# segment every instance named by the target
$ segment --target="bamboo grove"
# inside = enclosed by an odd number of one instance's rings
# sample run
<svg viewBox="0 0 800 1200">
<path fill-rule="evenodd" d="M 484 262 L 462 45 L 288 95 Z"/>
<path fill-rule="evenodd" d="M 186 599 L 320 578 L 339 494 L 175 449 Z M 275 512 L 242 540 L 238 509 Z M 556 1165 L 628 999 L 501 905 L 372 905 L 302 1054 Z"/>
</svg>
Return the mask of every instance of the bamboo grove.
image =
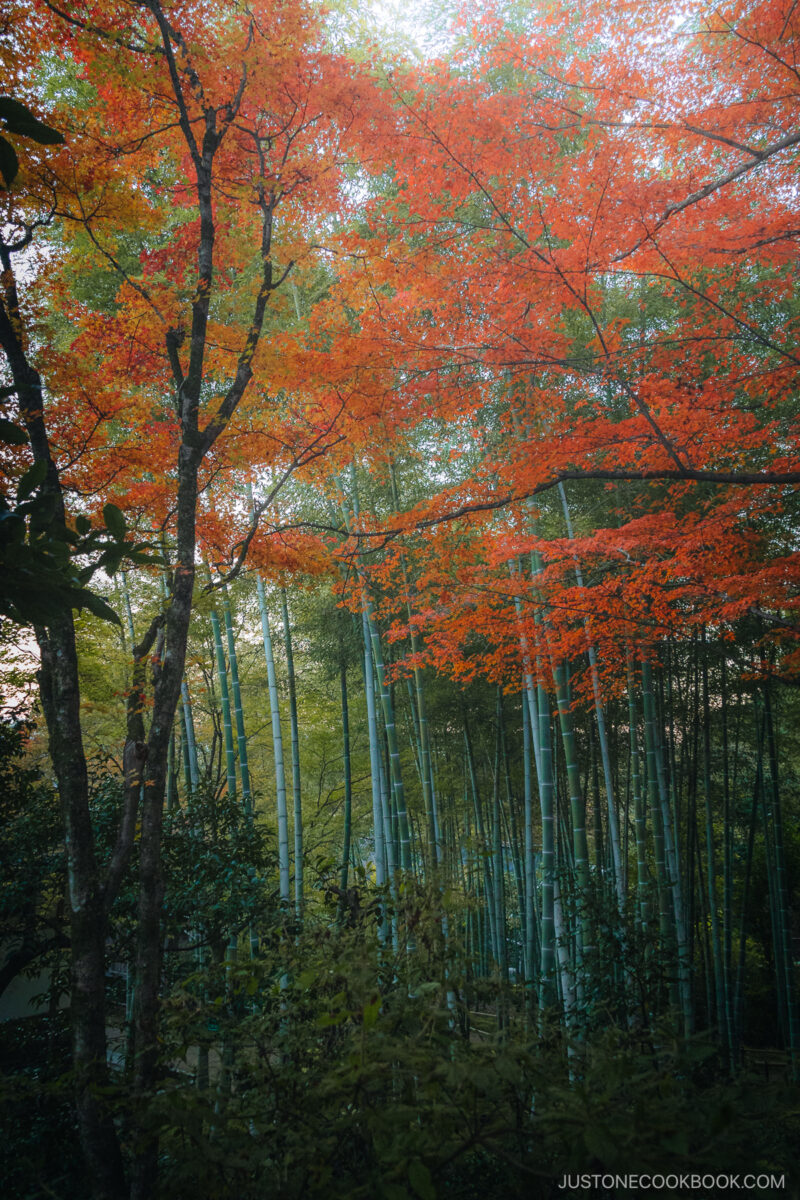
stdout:
<svg viewBox="0 0 800 1200">
<path fill-rule="evenodd" d="M 798 606 L 797 14 L 790 0 L 709 6 L 654 3 L 433 6 L 427 49 L 377 34 L 372 9 L 285 1 L 74 4 L 10 0 L 0 16 L 2 193 L 0 613 L 7 658 L 2 752 L 7 792 L 2 988 L 25 973 L 47 972 L 51 1019 L 68 1003 L 72 1062 L 70 1116 L 93 1198 L 147 1200 L 158 1195 L 402 1197 L 551 1194 L 557 1169 L 744 1152 L 735 1123 L 702 1092 L 709 1123 L 692 1128 L 693 1053 L 744 1100 L 754 1063 L 797 1082 Z M 12 659 L 37 643 L 36 684 Z"/>
</svg>

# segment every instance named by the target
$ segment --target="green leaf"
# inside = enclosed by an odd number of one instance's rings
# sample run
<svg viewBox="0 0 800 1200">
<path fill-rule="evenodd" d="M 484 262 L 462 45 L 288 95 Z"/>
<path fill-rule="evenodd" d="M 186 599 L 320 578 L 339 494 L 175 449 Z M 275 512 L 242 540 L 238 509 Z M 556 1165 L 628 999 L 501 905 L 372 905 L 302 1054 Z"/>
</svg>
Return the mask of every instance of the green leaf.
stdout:
<svg viewBox="0 0 800 1200">
<path fill-rule="evenodd" d="M 334 1011 L 320 1014 L 315 1021 L 318 1028 L 328 1028 L 340 1026 L 348 1020 L 350 1014 L 345 1010 L 339 1010 L 338 1012 Z"/>
<path fill-rule="evenodd" d="M 101 596 L 83 589 L 75 594 L 74 606 L 80 609 L 88 609 L 93 615 L 117 625 L 121 626 L 120 618 Z"/>
<path fill-rule="evenodd" d="M 689 1155 L 689 1142 L 687 1134 L 685 1130 L 680 1130 L 675 1133 L 661 1138 L 661 1145 L 670 1152 L 683 1157 Z"/>
<path fill-rule="evenodd" d="M 23 445 L 28 443 L 28 436 L 24 429 L 13 422 L 5 418 L 0 418 L 0 441 L 8 445 Z"/>
<path fill-rule="evenodd" d="M 75 525 L 76 532 L 81 536 L 86 536 L 89 532 L 91 528 L 91 521 L 84 515 L 80 515 L 76 518 Z"/>
<path fill-rule="evenodd" d="M 127 528 L 127 523 L 124 515 L 120 509 L 112 503 L 107 503 L 103 509 L 103 517 L 107 528 L 114 538 L 119 541 L 124 539 Z"/>
<path fill-rule="evenodd" d="M 408 1192 L 404 1187 L 392 1182 L 384 1182 L 381 1184 L 382 1196 L 382 1200 L 408 1200 Z"/>
<path fill-rule="evenodd" d="M 163 565 L 164 561 L 163 556 L 149 554 L 134 548 L 127 551 L 125 556 L 127 562 L 138 565 Z"/>
<path fill-rule="evenodd" d="M 414 1191 L 421 1200 L 436 1200 L 436 1193 L 429 1170 L 421 1160 L 412 1160 L 409 1165 L 408 1172 L 409 1180 Z"/>
<path fill-rule="evenodd" d="M 13 146 L 4 138 L 0 137 L 0 169 L 6 188 L 10 187 L 18 172 L 19 168 L 18 158 Z"/>
<path fill-rule="evenodd" d="M 0 96 L 0 117 L 5 123 L 5 127 L 8 131 L 31 139 L 42 145 L 63 144 L 65 140 L 63 134 L 42 122 L 29 110 L 25 104 L 11 97 Z"/>
<path fill-rule="evenodd" d="M 28 498 L 44 479 L 47 471 L 47 464 L 43 461 L 38 461 L 31 466 L 22 476 L 19 481 L 17 489 L 17 503 L 21 502 Z"/>
<path fill-rule="evenodd" d="M 587 1149 L 592 1156 L 605 1166 L 613 1164 L 617 1156 L 617 1148 L 607 1129 L 601 1125 L 588 1125 L 583 1131 L 583 1139 Z"/>
<path fill-rule="evenodd" d="M 119 568 L 125 553 L 125 548 L 123 544 L 118 543 L 114 547 L 106 550 L 101 556 L 96 565 L 102 568 L 109 576 L 113 576 Z"/>
<path fill-rule="evenodd" d="M 377 1021 L 381 1006 L 381 996 L 371 1003 L 365 1005 L 363 1009 L 363 1024 L 365 1029 L 369 1029 L 373 1027 Z"/>
</svg>

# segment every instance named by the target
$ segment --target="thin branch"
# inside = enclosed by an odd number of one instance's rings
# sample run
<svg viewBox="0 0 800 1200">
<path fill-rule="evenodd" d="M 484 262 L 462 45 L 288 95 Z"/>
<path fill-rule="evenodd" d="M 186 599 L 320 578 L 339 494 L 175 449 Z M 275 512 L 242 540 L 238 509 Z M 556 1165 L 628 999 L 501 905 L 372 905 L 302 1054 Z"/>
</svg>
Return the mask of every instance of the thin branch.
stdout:
<svg viewBox="0 0 800 1200">
<path fill-rule="evenodd" d="M 133 279 L 111 252 L 101 245 L 94 232 L 89 219 L 82 214 L 81 222 L 90 239 L 100 253 L 113 267 L 125 281 L 151 308 L 162 324 L 166 324 L 166 320 L 144 286 Z"/>
<path fill-rule="evenodd" d="M 281 490 L 296 471 L 326 454 L 331 448 L 344 440 L 343 434 L 330 441 L 325 440 L 331 432 L 342 410 L 341 408 L 327 428 L 302 451 L 284 471 L 270 490 L 266 498 L 253 506 L 250 526 L 244 538 L 233 546 L 232 551 L 237 554 L 234 563 L 230 570 L 215 583 L 206 584 L 205 591 L 211 591 L 221 587 L 237 576 L 243 568 L 251 544 L 258 529 L 261 516 L 272 504 Z M 275 532 L 281 532 L 291 527 L 285 526 Z M 308 527 L 304 522 L 294 527 Z"/>
<path fill-rule="evenodd" d="M 652 241 L 661 228 L 674 216 L 711 195 L 715 192 L 747 174 L 781 151 L 800 144 L 800 131 L 785 137 L 760 151 L 747 150 L 753 156 L 753 160 L 742 164 L 727 173 L 708 182 L 699 189 L 680 201 L 668 206 L 650 229 L 630 247 L 613 259 L 612 263 L 622 262 L 648 241 Z"/>
<path fill-rule="evenodd" d="M 163 54 L 162 47 L 145 43 L 136 43 L 128 40 L 88 21 L 82 21 L 56 5 L 50 0 L 45 0 L 46 7 L 69 24 L 83 31 L 98 37 L 105 41 L 138 54 Z"/>
<path fill-rule="evenodd" d="M 201 154 L 195 138 L 190 117 L 187 109 L 171 43 L 176 37 L 175 32 L 171 29 L 157 0 L 147 0 L 147 6 L 157 21 L 161 33 L 163 46 L 179 116 L 179 124 L 196 169 L 202 168 Z"/>
<path fill-rule="evenodd" d="M 580 480 L 702 482 L 724 485 L 759 486 L 800 485 L 800 470 L 783 472 L 745 472 L 705 470 L 688 467 L 679 468 L 646 468 L 638 470 L 612 469 L 563 470 L 525 492 L 504 494 L 491 500 L 470 503 L 433 517 L 411 522 L 407 525 L 374 531 L 353 531 L 351 536 L 358 539 L 377 538 L 393 538 L 416 529 L 430 528 L 465 516 L 501 509 L 543 493 L 555 487 L 561 482 Z"/>
</svg>

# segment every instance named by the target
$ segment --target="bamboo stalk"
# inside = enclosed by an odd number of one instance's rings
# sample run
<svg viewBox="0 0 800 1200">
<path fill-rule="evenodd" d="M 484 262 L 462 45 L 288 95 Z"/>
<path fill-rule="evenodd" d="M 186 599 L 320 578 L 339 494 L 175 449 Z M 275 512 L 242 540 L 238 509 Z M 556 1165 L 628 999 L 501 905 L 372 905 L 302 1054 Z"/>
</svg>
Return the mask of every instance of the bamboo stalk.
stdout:
<svg viewBox="0 0 800 1200">
<path fill-rule="evenodd" d="M 797 1026 L 792 956 L 789 927 L 782 807 L 780 795 L 777 751 L 769 682 L 763 686 L 765 722 L 770 773 L 771 812 L 773 835 L 774 888 L 776 907 L 776 930 L 777 936 L 775 950 L 776 967 L 780 962 L 781 980 L 778 988 L 783 992 L 786 1029 L 786 1041 L 790 1056 L 793 1078 L 797 1078 Z"/>
<path fill-rule="evenodd" d="M 228 795 L 234 797 L 236 792 L 236 761 L 233 737 L 230 702 L 227 678 L 227 672 L 219 618 L 216 608 L 211 606 L 210 616 L 220 691 L 220 699 L 223 721 L 223 730 L 226 760 L 226 780 Z M 211 583 L 211 570 L 207 568 L 209 581 Z"/>
<path fill-rule="evenodd" d="M 624 882 L 619 830 L 605 716 L 600 687 L 596 651 L 590 635 L 589 621 L 585 617 L 584 621 L 598 735 L 606 793 L 609 831 L 611 843 L 614 878 L 618 905 L 621 913 L 624 907 Z M 562 504 L 568 536 L 572 541 L 574 536 L 570 512 L 563 482 L 559 482 L 558 487 Z M 575 557 L 575 575 L 579 587 L 585 587 L 579 559 Z"/>
<path fill-rule="evenodd" d="M 264 653 L 267 670 L 276 789 L 276 809 L 278 830 L 279 892 L 281 903 L 285 910 L 290 906 L 290 875 L 288 821 L 286 789 L 282 736 L 276 674 L 264 585 L 261 577 L 257 573 L 256 582 L 260 613 Z"/>
<path fill-rule="evenodd" d="M 250 778 L 247 742 L 243 714 L 241 692 L 230 602 L 227 586 L 222 587 L 222 601 L 223 619 L 226 635 L 234 714 L 236 729 L 242 797 L 242 802 L 246 812 L 252 813 L 252 794 Z"/>
<path fill-rule="evenodd" d="M 344 819 L 342 860 L 340 872 L 339 899 L 337 910 L 337 924 L 343 925 L 346 902 L 351 841 L 352 809 L 352 795 L 349 717 L 347 689 L 347 672 L 343 656 L 340 662 L 340 676 L 344 785 Z"/>
<path fill-rule="evenodd" d="M 703 769 L 706 849 L 706 874 L 708 903 L 711 925 L 711 944 L 716 1012 L 723 1049 L 727 1049 L 728 1039 L 724 993 L 723 965 L 718 913 L 716 851 L 713 823 L 711 769 L 711 719 L 709 699 L 708 667 L 705 653 L 703 653 L 702 666 L 703 706 Z M 703 631 L 703 651 L 705 651 L 705 631 Z"/>
<path fill-rule="evenodd" d="M 184 743 L 186 768 L 187 772 L 189 789 L 192 793 L 197 791 L 199 787 L 199 771 L 192 711 L 187 682 L 184 678 L 181 685 L 181 694 L 185 739 Z"/>
<path fill-rule="evenodd" d="M 302 920 L 304 898 L 303 893 L 304 879 L 303 824 L 299 746 L 299 731 L 297 710 L 296 685 L 293 650 L 286 589 L 281 587 L 282 613 L 287 669 L 289 701 L 292 773 L 294 842 L 294 881 L 295 911 L 298 921 Z"/>
</svg>

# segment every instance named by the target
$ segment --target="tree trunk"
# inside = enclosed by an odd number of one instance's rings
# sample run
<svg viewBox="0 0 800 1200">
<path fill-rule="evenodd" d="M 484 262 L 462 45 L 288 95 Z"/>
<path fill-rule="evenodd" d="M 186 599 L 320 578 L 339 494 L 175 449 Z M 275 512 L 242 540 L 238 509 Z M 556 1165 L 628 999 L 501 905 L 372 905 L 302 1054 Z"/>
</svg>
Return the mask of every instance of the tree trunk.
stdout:
<svg viewBox="0 0 800 1200">
<path fill-rule="evenodd" d="M 48 733 L 49 749 L 58 784 L 66 851 L 71 952 L 71 1015 L 77 1125 L 93 1200 L 117 1200 L 126 1193 L 120 1148 L 113 1122 L 102 1098 L 108 1085 L 105 1024 L 105 952 L 106 912 L 113 895 L 101 883 L 90 817 L 88 775 L 80 722 L 80 694 L 73 611 L 66 608 L 46 626 L 35 629 L 41 655 L 39 687 Z M 34 461 L 46 464 L 42 493 L 53 497 L 54 507 L 48 526 L 57 532 L 67 528 L 60 477 L 51 453 L 44 415 L 45 406 L 41 376 L 28 360 L 23 341 L 16 284 L 9 250 L 0 237 L 3 273 L 0 303 L 0 344 L 5 352 Z"/>
</svg>

